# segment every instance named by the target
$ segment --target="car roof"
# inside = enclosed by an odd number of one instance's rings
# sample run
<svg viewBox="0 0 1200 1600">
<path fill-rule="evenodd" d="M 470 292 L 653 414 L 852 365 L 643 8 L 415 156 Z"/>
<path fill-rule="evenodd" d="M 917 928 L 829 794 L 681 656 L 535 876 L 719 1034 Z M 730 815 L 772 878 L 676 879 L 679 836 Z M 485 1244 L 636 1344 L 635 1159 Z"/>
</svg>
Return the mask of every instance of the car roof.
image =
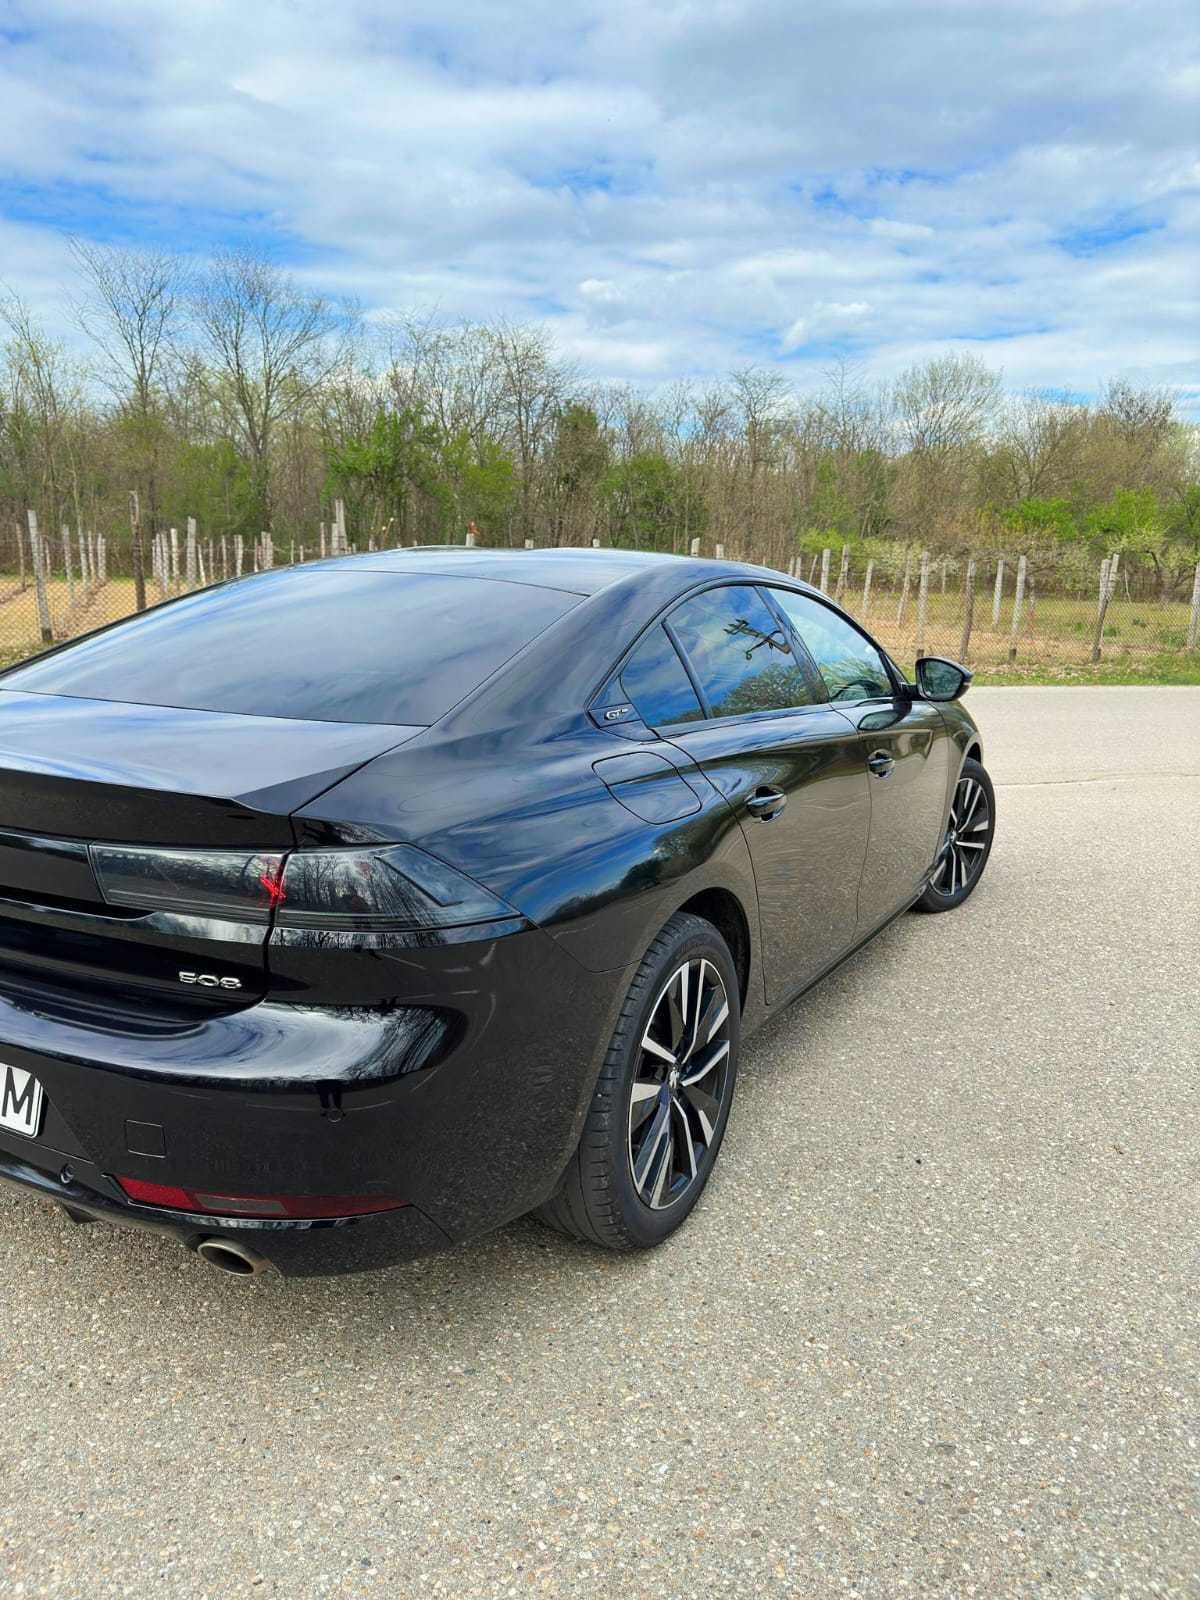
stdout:
<svg viewBox="0 0 1200 1600">
<path fill-rule="evenodd" d="M 695 584 L 724 576 L 757 582 L 786 582 L 809 591 L 810 586 L 777 570 L 742 562 L 634 550 L 558 547 L 514 550 L 453 546 L 426 546 L 377 551 L 306 564 L 311 568 L 344 568 L 352 563 L 357 570 L 455 575 L 519 583 L 590 596 L 621 582 L 654 576 L 656 589 L 675 580 L 681 591 Z"/>
</svg>

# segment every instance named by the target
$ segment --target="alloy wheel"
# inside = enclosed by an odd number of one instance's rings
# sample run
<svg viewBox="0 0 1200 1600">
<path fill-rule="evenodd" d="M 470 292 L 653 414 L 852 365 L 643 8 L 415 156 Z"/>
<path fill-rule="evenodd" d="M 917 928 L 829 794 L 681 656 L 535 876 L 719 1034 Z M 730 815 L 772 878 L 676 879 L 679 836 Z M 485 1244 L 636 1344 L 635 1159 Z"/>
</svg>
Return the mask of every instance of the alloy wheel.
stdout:
<svg viewBox="0 0 1200 1600">
<path fill-rule="evenodd" d="M 986 853 L 991 825 L 991 816 L 986 792 L 977 779 L 964 775 L 957 784 L 940 866 L 933 880 L 933 887 L 941 894 L 948 896 L 956 895 L 969 886 L 980 870 Z"/>
<path fill-rule="evenodd" d="M 727 1087 L 730 1052 L 730 1005 L 723 978 L 714 963 L 698 956 L 680 966 L 662 989 L 641 1040 L 629 1105 L 629 1161 L 635 1189 L 644 1203 L 657 1211 L 676 1204 L 696 1182 L 719 1127 Z"/>
</svg>

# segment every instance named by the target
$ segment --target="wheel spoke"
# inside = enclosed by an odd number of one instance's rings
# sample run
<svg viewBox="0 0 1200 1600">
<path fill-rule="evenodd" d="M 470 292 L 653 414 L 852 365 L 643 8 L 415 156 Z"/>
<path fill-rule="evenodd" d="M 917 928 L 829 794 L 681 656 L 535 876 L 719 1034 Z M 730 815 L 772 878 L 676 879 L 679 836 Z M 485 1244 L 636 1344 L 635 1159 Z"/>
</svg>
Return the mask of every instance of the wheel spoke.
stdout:
<svg viewBox="0 0 1200 1600">
<path fill-rule="evenodd" d="M 687 1100 L 697 1114 L 706 1145 L 711 1145 L 721 1106 L 715 1097 L 695 1085 L 682 1085 Z"/>
<path fill-rule="evenodd" d="M 682 1074 L 679 1081 L 686 1088 L 703 1080 L 729 1055 L 729 1040 L 719 1042 L 696 1061 Z"/>
<path fill-rule="evenodd" d="M 669 1152 L 672 1141 L 669 1104 L 660 1100 L 653 1120 L 634 1162 L 633 1174 L 636 1187 L 644 1196 L 651 1177 L 657 1182 L 660 1176 L 658 1169 L 659 1160 L 665 1148 Z"/>
<path fill-rule="evenodd" d="M 633 1084 L 630 1114 L 630 1132 L 631 1136 L 642 1126 L 655 1110 L 662 1093 L 662 1084 L 638 1080 Z"/>
<path fill-rule="evenodd" d="M 676 1058 L 674 1054 L 652 1038 L 648 1030 L 642 1040 L 642 1049 L 672 1067 L 676 1064 Z"/>
<path fill-rule="evenodd" d="M 971 780 L 967 780 L 966 808 L 963 815 L 959 831 L 965 829 L 971 821 L 978 806 L 983 793 L 982 786 Z"/>
<path fill-rule="evenodd" d="M 697 1029 L 697 1044 L 708 1044 L 729 1016 L 728 1001 L 722 988 L 718 984 L 714 988 Z"/>
<path fill-rule="evenodd" d="M 981 851 L 985 849 L 985 844 L 980 841 L 971 841 L 960 838 L 957 842 L 957 848 L 961 850 L 965 849 L 975 851 Z"/>
<path fill-rule="evenodd" d="M 675 1126 L 678 1146 L 682 1150 L 685 1167 L 685 1176 L 689 1182 L 697 1175 L 697 1164 L 695 1144 L 686 1108 L 678 1096 L 672 1096 L 672 1105 L 675 1115 Z"/>
</svg>

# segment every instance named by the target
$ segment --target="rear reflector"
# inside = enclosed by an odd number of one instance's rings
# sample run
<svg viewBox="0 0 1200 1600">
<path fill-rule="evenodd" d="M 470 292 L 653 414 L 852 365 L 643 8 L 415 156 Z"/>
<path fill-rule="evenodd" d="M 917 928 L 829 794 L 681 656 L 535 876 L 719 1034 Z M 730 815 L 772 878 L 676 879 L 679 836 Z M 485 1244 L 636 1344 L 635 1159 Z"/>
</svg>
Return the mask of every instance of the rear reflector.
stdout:
<svg viewBox="0 0 1200 1600">
<path fill-rule="evenodd" d="M 117 1181 L 128 1198 L 140 1204 L 200 1214 L 281 1219 L 321 1219 L 373 1214 L 402 1208 L 407 1203 L 393 1196 L 323 1196 L 237 1195 L 198 1191 L 127 1177 L 118 1177 Z"/>
</svg>

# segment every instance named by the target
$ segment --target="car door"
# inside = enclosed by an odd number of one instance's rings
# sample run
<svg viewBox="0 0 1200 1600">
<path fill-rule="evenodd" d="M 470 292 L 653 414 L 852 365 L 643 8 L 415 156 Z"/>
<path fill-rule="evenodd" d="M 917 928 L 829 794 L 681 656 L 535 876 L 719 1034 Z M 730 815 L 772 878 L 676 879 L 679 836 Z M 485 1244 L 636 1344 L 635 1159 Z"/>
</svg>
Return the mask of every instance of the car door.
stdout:
<svg viewBox="0 0 1200 1600">
<path fill-rule="evenodd" d="M 900 692 L 879 648 L 848 618 L 817 597 L 772 586 L 771 593 L 811 657 L 833 705 L 857 727 L 870 780 L 871 816 L 869 838 L 859 893 L 859 927 L 864 934 L 917 896 L 937 855 L 944 827 L 952 742 L 937 706 Z"/>
<path fill-rule="evenodd" d="M 857 896 L 869 831 L 869 783 L 857 728 L 841 712 L 824 702 L 822 686 L 757 588 L 749 583 L 715 586 L 685 600 L 670 612 L 648 651 L 654 665 L 648 669 L 636 650 L 621 680 L 632 704 L 699 767 L 734 810 L 749 846 L 759 900 L 762 951 L 768 998 L 773 1003 L 817 976 L 854 942 L 857 928 Z M 663 700 L 666 722 L 651 703 L 651 682 L 662 695 L 662 652 L 668 641 L 685 663 L 694 693 Z"/>
</svg>

